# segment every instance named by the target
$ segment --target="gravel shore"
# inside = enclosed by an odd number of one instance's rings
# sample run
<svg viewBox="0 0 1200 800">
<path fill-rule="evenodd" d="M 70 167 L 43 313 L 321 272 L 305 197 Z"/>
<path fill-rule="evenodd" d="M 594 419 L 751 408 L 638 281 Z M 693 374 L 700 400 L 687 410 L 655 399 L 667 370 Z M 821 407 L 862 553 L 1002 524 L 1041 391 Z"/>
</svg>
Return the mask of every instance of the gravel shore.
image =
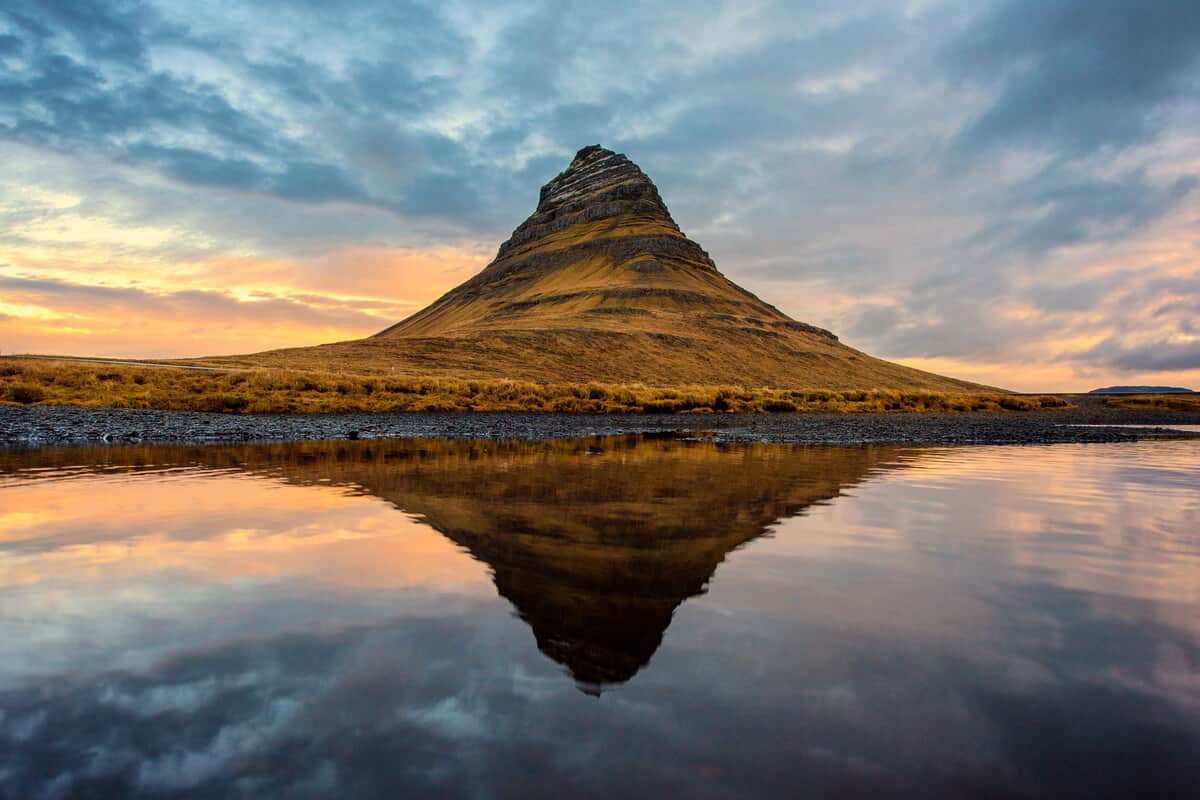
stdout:
<svg viewBox="0 0 1200 800">
<path fill-rule="evenodd" d="M 1200 426 L 1200 413 L 1135 411 L 1106 407 L 1098 397 L 1072 397 L 1078 409 L 1004 413 L 955 413 L 951 414 L 809 413 L 757 415 L 658 415 L 640 414 L 590 415 L 524 412 L 247 415 L 52 406 L 0 406 L 0 447 L 17 448 L 136 443 L 203 443 L 402 438 L 408 437 L 525 440 L 558 439 L 633 433 L 667 433 L 704 436 L 718 441 L 767 442 L 818 444 L 1020 444 L 1074 442 L 1103 442 L 1200 435 L 1169 430 L 1170 425 Z M 1109 427 L 1125 425 L 1149 426 L 1140 428 Z"/>
</svg>

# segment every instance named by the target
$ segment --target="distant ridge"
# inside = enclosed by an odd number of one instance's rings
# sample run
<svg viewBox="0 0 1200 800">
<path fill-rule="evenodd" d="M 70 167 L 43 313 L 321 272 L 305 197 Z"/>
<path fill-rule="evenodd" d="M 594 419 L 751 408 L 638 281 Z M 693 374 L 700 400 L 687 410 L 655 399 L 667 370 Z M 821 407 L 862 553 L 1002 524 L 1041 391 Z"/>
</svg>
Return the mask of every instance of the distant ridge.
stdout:
<svg viewBox="0 0 1200 800">
<path fill-rule="evenodd" d="M 1091 390 L 1088 394 L 1190 394 L 1195 392 L 1188 388 L 1164 386 L 1110 386 Z"/>
<path fill-rule="evenodd" d="M 725 277 L 705 250 L 682 233 L 650 178 L 625 156 L 595 145 L 581 149 L 565 170 L 542 187 L 537 208 L 500 247 L 492 263 L 424 309 L 367 339 L 205 361 L 212 363 L 363 370 L 424 377 L 520 379 L 544 383 L 601 381 L 665 386 L 729 384 L 763 387 L 853 390 L 878 388 L 976 392 L 995 390 L 877 359 L 842 344 L 832 332 L 791 318 Z"/>
</svg>

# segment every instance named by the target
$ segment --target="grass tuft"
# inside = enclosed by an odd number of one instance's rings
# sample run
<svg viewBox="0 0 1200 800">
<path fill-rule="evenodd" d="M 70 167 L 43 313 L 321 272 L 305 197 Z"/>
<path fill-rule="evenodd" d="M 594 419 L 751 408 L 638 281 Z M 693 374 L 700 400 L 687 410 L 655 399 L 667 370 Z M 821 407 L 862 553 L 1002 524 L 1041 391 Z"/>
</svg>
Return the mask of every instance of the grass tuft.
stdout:
<svg viewBox="0 0 1200 800">
<path fill-rule="evenodd" d="M 6 387 L 4 395 L 8 401 L 21 404 L 30 404 L 40 402 L 45 399 L 45 393 L 40 387 L 23 384 L 13 384 Z"/>
</svg>

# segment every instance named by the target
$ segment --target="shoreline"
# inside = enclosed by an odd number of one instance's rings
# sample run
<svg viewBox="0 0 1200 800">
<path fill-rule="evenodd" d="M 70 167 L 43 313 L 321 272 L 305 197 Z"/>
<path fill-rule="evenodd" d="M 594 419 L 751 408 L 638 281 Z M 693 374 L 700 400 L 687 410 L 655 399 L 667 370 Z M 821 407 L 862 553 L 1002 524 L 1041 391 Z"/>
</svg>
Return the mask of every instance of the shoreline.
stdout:
<svg viewBox="0 0 1200 800">
<path fill-rule="evenodd" d="M 244 414 L 64 406 L 0 406 L 0 448 L 8 450 L 112 444 L 177 444 L 184 445 L 332 440 L 426 438 L 517 440 L 554 440 L 630 434 L 701 436 L 720 442 L 752 442 L 824 445 L 917 445 L 1038 444 L 1129 441 L 1168 438 L 1200 438 L 1200 433 L 1169 431 L 1171 425 L 1200 426 L 1200 412 L 1120 409 L 1074 396 L 1077 408 L 1015 412 L 874 412 L 750 414 L 588 414 L 545 412 L 354 412 L 311 414 Z"/>
</svg>

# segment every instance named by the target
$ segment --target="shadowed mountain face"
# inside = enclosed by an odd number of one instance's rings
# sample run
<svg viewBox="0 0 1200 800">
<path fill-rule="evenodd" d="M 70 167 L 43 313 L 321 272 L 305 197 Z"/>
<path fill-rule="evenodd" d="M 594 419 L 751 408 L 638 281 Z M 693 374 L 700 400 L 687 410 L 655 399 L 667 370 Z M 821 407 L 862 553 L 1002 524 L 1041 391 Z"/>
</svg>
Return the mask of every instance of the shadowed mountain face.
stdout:
<svg viewBox="0 0 1200 800">
<path fill-rule="evenodd" d="M 585 692 L 628 680 L 651 660 L 679 604 L 701 593 L 729 552 L 766 533 L 772 524 L 832 498 L 877 470 L 909 459 L 893 448 L 833 448 L 719 445 L 632 437 L 614 437 L 553 443 L 410 441 L 271 445 L 236 448 L 134 448 L 86 451 L 49 451 L 38 459 L 42 467 L 95 462 L 101 470 L 168 464 L 194 464 L 215 469 L 237 469 L 304 485 L 342 485 L 379 497 L 420 518 L 491 568 L 497 589 L 531 628 L 540 651 L 566 667 Z M 0 471 L 30 467 L 29 458 L 0 454 Z"/>
<path fill-rule="evenodd" d="M 226 359 L 229 363 L 386 369 L 414 376 L 522 379 L 545 382 L 577 381 L 640 382 L 651 385 L 722 384 L 800 388 L 859 389 L 881 388 L 977 391 L 984 387 L 878 360 L 844 345 L 831 332 L 793 319 L 726 278 L 704 250 L 680 231 L 650 178 L 623 155 L 593 145 L 578 152 L 566 170 L 543 186 L 536 211 L 512 233 L 488 267 L 420 312 L 368 339 Z"/>
</svg>

